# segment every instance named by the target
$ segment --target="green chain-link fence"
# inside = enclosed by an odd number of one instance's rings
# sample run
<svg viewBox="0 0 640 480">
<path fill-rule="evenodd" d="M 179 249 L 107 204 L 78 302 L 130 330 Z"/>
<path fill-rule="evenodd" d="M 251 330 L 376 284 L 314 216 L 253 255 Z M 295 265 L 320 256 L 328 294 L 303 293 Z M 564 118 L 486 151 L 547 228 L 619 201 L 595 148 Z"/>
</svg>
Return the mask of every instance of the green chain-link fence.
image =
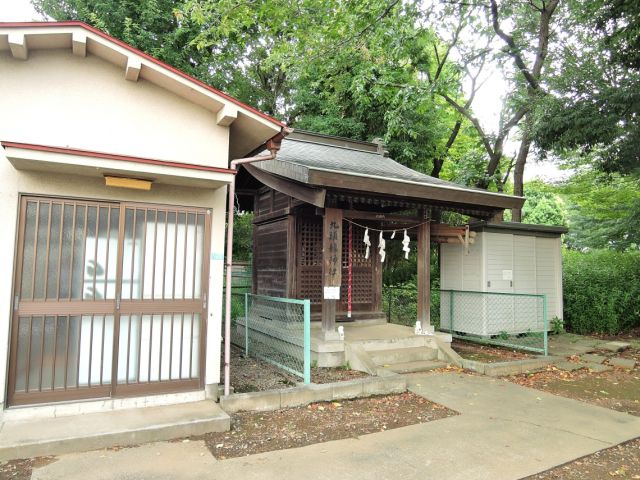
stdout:
<svg viewBox="0 0 640 480">
<path fill-rule="evenodd" d="M 549 328 L 546 295 L 448 290 L 440 290 L 440 329 L 451 332 L 453 336 L 462 339 L 547 354 L 548 341 L 547 336 Z"/>
<path fill-rule="evenodd" d="M 285 298 L 271 297 L 244 293 L 244 315 L 232 319 L 232 327 L 231 342 L 244 350 L 246 355 L 259 358 L 302 378 L 305 383 L 310 383 L 310 301 Z"/>
</svg>

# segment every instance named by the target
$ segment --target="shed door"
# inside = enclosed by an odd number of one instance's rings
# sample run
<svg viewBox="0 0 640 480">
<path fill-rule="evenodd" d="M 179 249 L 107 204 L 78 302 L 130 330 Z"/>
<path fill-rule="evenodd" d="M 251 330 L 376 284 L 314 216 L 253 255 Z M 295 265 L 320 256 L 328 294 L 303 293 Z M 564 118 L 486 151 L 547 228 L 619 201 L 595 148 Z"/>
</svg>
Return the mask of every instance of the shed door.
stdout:
<svg viewBox="0 0 640 480">
<path fill-rule="evenodd" d="M 12 329 L 8 400 L 11 405 L 188 389 L 201 385 L 204 329 L 204 278 L 207 278 L 205 257 L 209 217 L 204 210 L 31 197 L 23 197 L 21 201 Z"/>
<path fill-rule="evenodd" d="M 486 266 L 487 282 L 486 287 L 488 292 L 513 292 L 513 271 L 514 267 L 513 234 L 491 233 L 486 233 Z"/>
</svg>

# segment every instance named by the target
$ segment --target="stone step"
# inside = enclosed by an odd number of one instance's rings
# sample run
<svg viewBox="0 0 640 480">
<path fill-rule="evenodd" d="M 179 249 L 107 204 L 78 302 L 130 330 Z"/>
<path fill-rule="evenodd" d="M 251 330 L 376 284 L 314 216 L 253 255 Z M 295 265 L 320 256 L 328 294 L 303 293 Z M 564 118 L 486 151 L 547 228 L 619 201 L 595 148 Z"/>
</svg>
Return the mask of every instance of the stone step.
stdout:
<svg viewBox="0 0 640 480">
<path fill-rule="evenodd" d="M 117 446 L 133 445 L 213 432 L 227 431 L 230 427 L 230 418 L 214 401 L 201 401 L 165 406 L 139 408 L 69 416 L 4 422 L 0 431 L 0 461 L 85 451 Z"/>
<path fill-rule="evenodd" d="M 440 361 L 430 360 L 421 360 L 419 361 L 398 363 L 386 365 L 379 367 L 379 370 L 384 371 L 389 371 L 400 374 L 405 373 L 414 373 L 427 371 L 442 367 L 446 367 L 446 363 Z"/>
<path fill-rule="evenodd" d="M 373 362 L 379 365 L 403 363 L 426 360 L 432 360 L 437 359 L 438 351 L 432 348 L 422 346 L 420 347 L 397 348 L 382 350 L 374 350 L 368 352 Z"/>
</svg>

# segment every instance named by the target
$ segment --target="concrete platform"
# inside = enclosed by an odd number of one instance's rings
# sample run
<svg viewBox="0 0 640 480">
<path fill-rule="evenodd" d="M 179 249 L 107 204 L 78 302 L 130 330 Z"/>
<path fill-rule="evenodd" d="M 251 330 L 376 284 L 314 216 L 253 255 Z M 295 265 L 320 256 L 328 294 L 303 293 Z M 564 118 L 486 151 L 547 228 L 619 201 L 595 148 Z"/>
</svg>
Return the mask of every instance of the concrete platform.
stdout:
<svg viewBox="0 0 640 480">
<path fill-rule="evenodd" d="M 5 421 L 0 431 L 0 460 L 5 460 L 92 450 L 106 447 L 131 445 L 229 430 L 230 426 L 230 417 L 213 401 L 201 401 L 167 406 L 139 408 L 80 415 L 17 421 Z"/>
</svg>

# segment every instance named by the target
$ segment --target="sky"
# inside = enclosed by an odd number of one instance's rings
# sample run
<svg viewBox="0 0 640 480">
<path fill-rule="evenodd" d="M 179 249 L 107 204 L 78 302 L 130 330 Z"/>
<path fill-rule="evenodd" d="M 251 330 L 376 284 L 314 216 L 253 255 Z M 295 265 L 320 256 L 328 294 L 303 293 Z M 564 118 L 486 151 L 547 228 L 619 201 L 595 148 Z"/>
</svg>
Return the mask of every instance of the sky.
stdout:
<svg viewBox="0 0 640 480">
<path fill-rule="evenodd" d="M 497 70 L 491 76 L 477 96 L 474 102 L 474 111 L 485 129 L 491 132 L 498 124 L 498 119 L 501 102 L 501 94 L 505 90 L 506 85 Z M 0 0 L 0 21 L 24 21 L 41 20 L 28 0 Z M 525 168 L 525 181 L 538 177 L 542 178 L 548 181 L 556 181 L 567 177 L 567 173 L 560 170 L 554 165 L 548 162 L 541 164 L 530 158 Z M 512 154 L 517 148 L 517 142 L 511 141 L 507 143 L 505 153 Z"/>
</svg>

